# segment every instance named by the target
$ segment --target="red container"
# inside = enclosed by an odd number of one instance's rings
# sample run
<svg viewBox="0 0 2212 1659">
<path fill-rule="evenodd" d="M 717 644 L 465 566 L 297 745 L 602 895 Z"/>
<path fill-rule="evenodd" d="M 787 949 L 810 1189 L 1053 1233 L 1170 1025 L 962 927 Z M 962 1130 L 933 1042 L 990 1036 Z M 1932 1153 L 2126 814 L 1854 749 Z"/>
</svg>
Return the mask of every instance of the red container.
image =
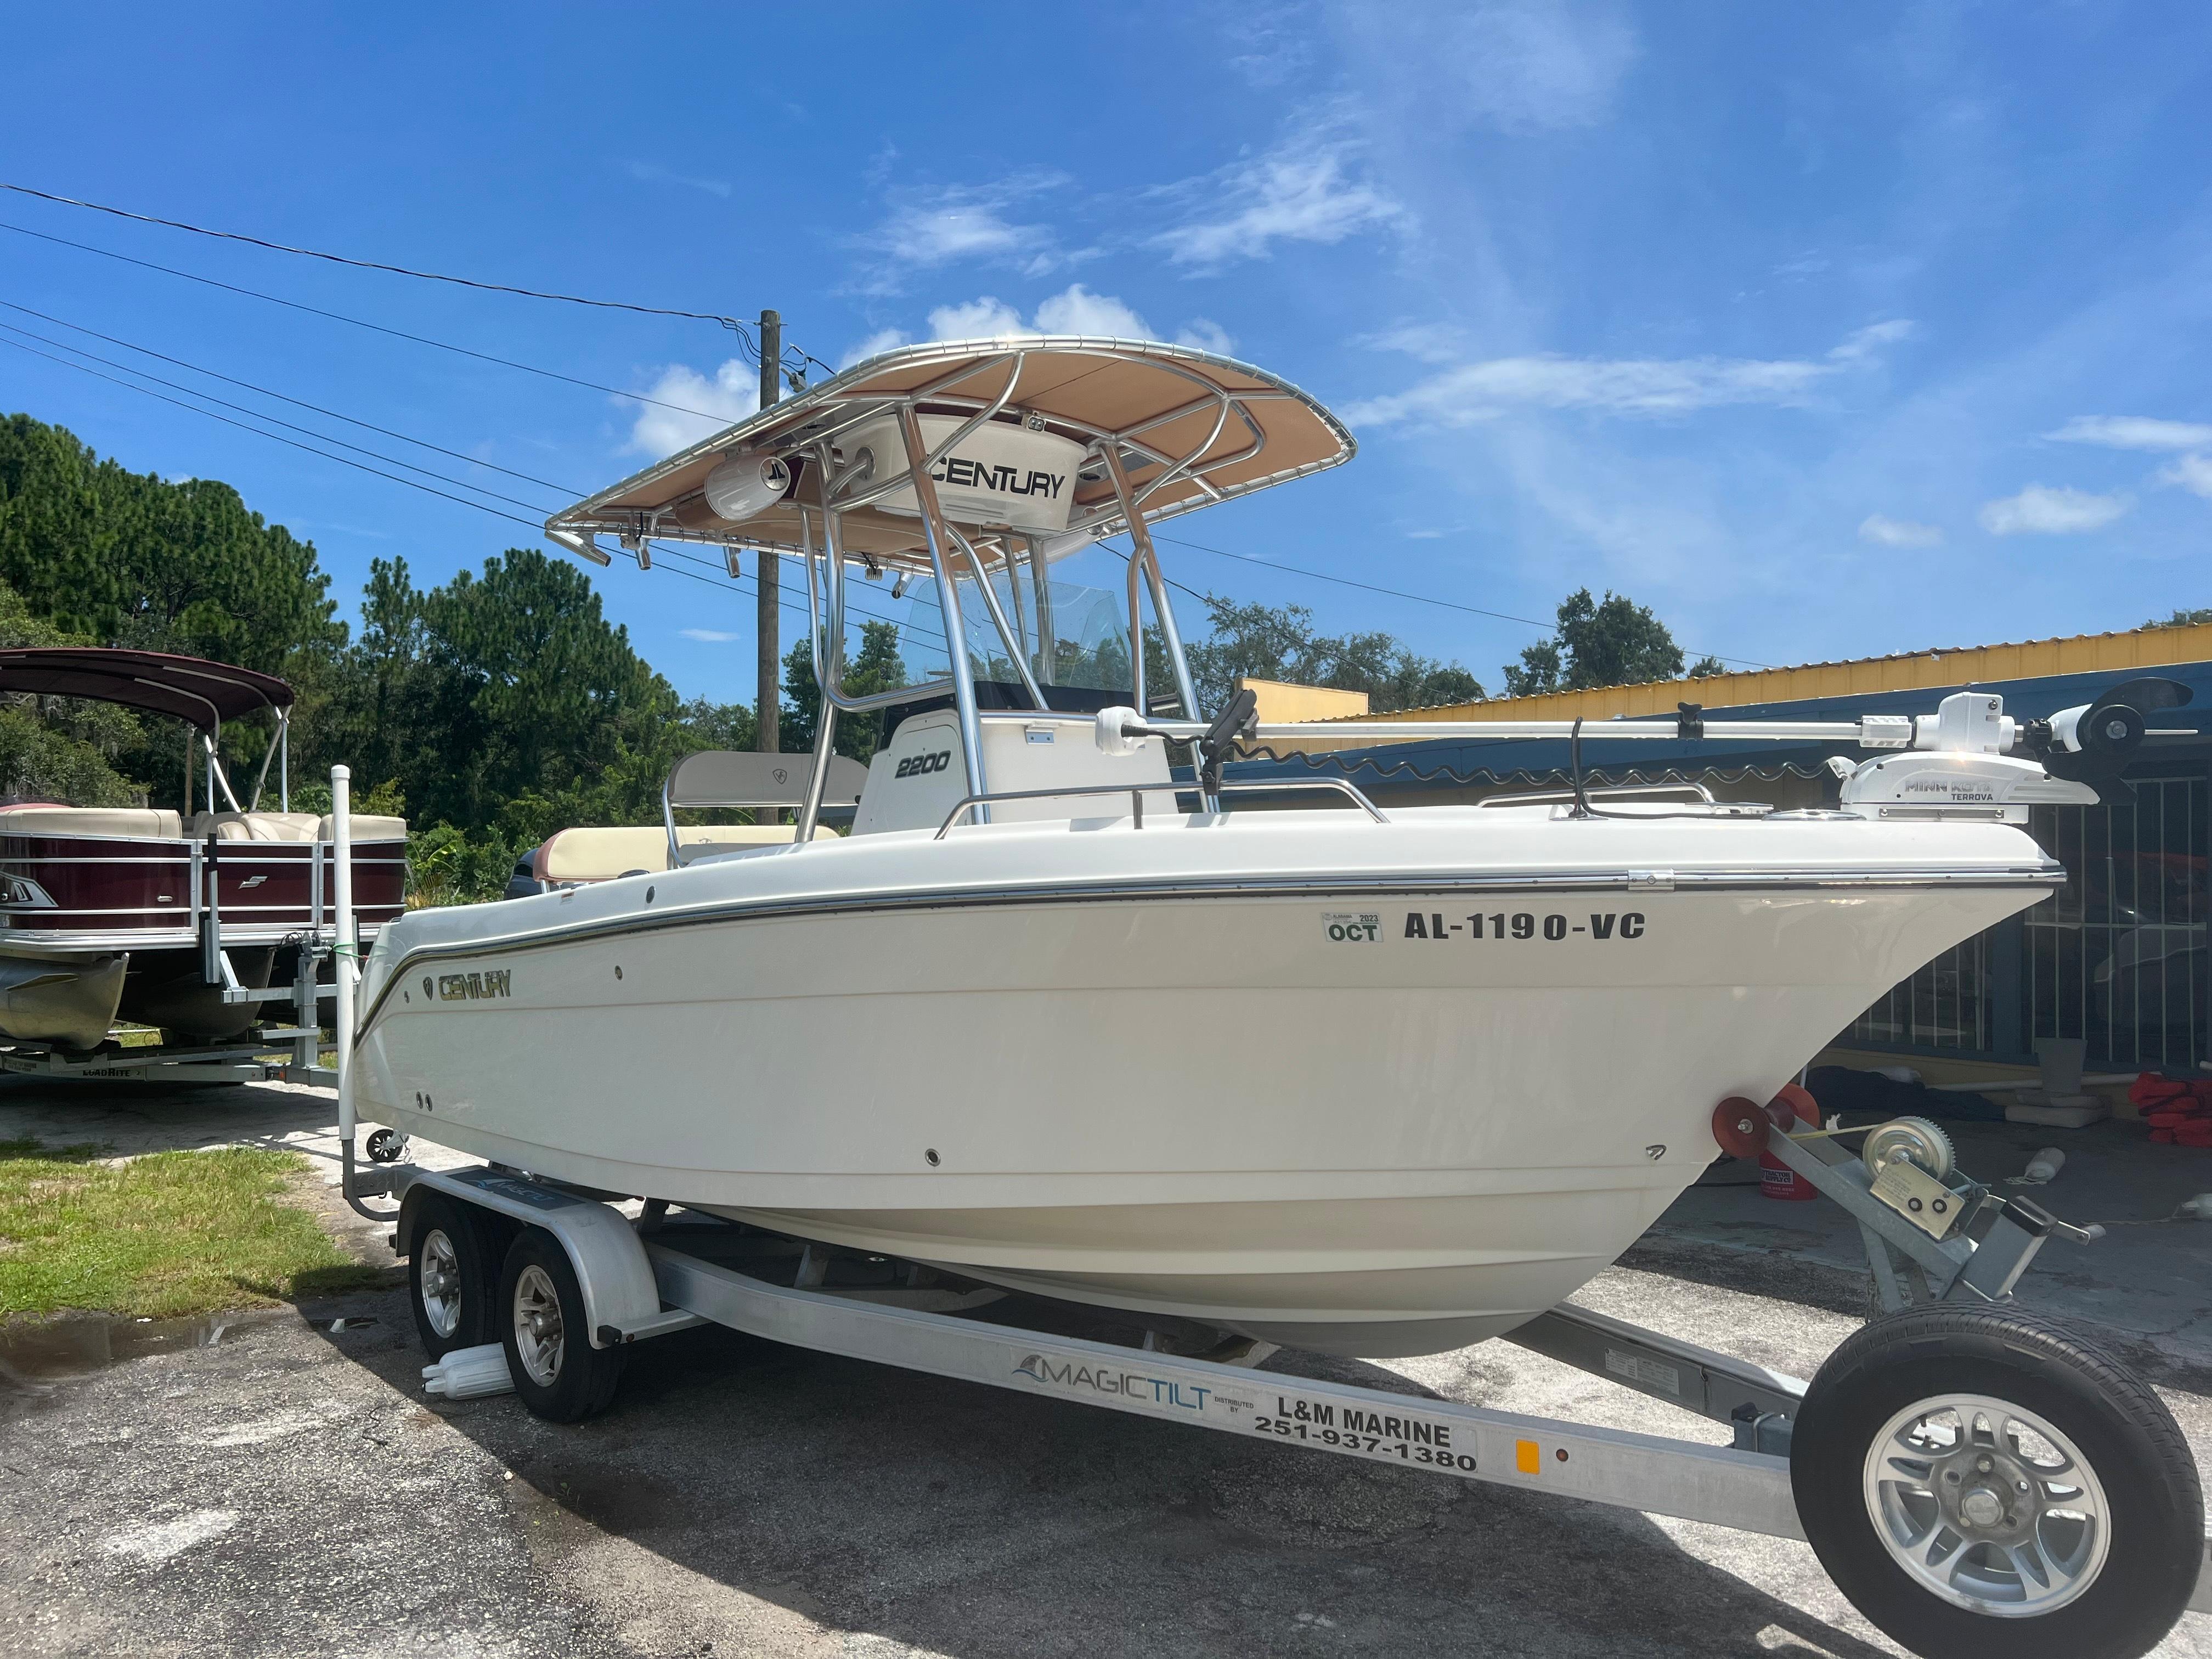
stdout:
<svg viewBox="0 0 2212 1659">
<path fill-rule="evenodd" d="M 1765 1198 L 1788 1201 L 1808 1200 L 1818 1197 L 1817 1188 L 1768 1151 L 1759 1155 L 1760 1191 Z M 1799 1122 L 1815 1128 L 1820 1126 L 1820 1107 L 1809 1092 L 1796 1084 L 1785 1085 L 1778 1093 L 1773 1103 L 1792 1113 Z"/>
</svg>

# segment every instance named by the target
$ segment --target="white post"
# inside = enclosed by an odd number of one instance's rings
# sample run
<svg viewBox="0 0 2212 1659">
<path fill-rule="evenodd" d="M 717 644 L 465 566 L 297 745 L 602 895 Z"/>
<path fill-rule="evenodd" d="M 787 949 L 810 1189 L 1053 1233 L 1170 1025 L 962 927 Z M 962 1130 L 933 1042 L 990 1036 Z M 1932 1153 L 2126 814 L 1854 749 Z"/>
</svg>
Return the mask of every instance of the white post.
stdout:
<svg viewBox="0 0 2212 1659">
<path fill-rule="evenodd" d="M 336 938 L 334 954 L 336 988 L 334 1021 L 339 1100 L 338 1124 L 342 1149 L 349 1154 L 356 1131 L 351 1066 L 358 975 L 350 860 L 349 768 L 342 764 L 331 768 Z"/>
</svg>

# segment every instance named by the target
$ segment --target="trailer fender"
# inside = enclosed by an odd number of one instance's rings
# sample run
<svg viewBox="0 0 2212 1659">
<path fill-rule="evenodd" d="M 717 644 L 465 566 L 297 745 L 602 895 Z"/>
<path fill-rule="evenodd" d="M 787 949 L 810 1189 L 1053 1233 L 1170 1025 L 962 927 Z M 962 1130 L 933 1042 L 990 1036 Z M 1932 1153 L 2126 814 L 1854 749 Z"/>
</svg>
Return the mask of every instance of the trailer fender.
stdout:
<svg viewBox="0 0 2212 1659">
<path fill-rule="evenodd" d="M 403 1197 L 398 1243 L 411 1248 L 413 1196 L 420 1189 L 433 1188 L 523 1224 L 540 1228 L 559 1240 L 576 1274 L 588 1311 L 587 1328 L 592 1347 L 604 1348 L 659 1333 L 676 1322 L 664 1314 L 655 1278 L 645 1249 L 627 1218 L 609 1205 L 489 1167 L 438 1171 L 404 1164 L 395 1173 L 395 1188 Z"/>
</svg>

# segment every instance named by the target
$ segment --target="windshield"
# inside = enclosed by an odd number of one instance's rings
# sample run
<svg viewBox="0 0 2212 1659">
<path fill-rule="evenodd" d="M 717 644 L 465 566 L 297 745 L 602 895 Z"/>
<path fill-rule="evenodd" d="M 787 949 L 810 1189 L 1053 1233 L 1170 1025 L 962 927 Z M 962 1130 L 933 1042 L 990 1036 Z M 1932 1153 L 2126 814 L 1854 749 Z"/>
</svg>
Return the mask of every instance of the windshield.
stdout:
<svg viewBox="0 0 2212 1659">
<path fill-rule="evenodd" d="M 1027 666 L 1041 684 L 1112 691 L 1128 691 L 1130 678 L 1126 603 L 1111 591 L 1057 581 L 1049 584 L 1053 647 L 1048 654 L 1040 651 L 1041 632 L 1036 593 L 1026 579 L 1018 584 L 1018 599 L 1002 574 L 994 574 L 992 591 L 1022 645 Z M 848 664 L 858 662 L 865 629 L 894 628 L 902 684 L 920 684 L 950 672 L 943 619 L 934 580 L 914 580 L 902 599 L 891 599 L 888 585 L 849 579 L 847 586 Z M 1014 681 L 1018 678 L 1000 634 L 970 579 L 958 586 L 970 672 L 978 681 Z"/>
</svg>

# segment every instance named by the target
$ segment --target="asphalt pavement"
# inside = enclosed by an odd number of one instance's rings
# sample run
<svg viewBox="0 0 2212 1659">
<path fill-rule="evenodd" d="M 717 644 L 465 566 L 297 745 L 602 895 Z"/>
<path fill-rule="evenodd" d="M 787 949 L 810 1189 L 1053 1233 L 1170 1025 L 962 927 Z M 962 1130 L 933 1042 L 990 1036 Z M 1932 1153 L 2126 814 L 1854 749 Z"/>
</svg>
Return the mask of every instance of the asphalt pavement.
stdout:
<svg viewBox="0 0 2212 1659">
<path fill-rule="evenodd" d="M 0 1353 L 0 1651 L 41 1655 L 648 1656 L 1430 1655 L 1868 1655 L 1896 1651 L 1844 1603 L 1805 1546 L 1359 1462 L 788 1349 L 708 1328 L 636 1350 L 613 1410 L 576 1428 L 540 1424 L 511 1395 L 453 1404 L 425 1397 L 404 1292 L 397 1287 L 184 1331 L 138 1357 L 102 1363 L 129 1341 Z M 1578 1302 L 1803 1376 L 1857 1324 L 1831 1267 L 1797 1284 L 1783 1264 L 1760 1294 L 1755 1265 L 1731 1257 L 1727 1286 L 1634 1266 L 1610 1269 Z M 1270 1364 L 1533 1413 L 1724 1441 L 1724 1430 L 1501 1342 L 1419 1360 Z M 0 1084 L 0 1137 L 96 1115 L 92 1133 L 131 1152 L 226 1138 L 328 1152 L 330 1098 L 314 1091 L 234 1090 L 79 1108 Z M 2203 1466 L 2212 1468 L 2212 1402 L 2185 1376 L 2165 1389 Z M 302 1192 L 367 1260 L 384 1248 L 318 1181 Z M 2212 1620 L 2190 1614 L 2160 1652 L 2212 1655 Z"/>
</svg>

